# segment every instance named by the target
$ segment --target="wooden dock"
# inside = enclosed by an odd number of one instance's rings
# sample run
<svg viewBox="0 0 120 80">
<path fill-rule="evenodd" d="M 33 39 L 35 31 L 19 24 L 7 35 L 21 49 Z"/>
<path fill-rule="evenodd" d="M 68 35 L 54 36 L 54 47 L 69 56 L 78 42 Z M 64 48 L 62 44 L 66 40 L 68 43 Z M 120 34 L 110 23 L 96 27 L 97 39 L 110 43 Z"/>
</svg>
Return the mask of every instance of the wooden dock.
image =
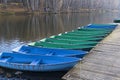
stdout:
<svg viewBox="0 0 120 80">
<path fill-rule="evenodd" d="M 69 80 L 120 80 L 120 26 L 118 26 L 111 34 L 98 44 L 95 48 L 90 51 L 88 55 L 87 54 L 81 62 L 80 62 L 66 74 L 62 77 L 62 79 Z"/>
</svg>

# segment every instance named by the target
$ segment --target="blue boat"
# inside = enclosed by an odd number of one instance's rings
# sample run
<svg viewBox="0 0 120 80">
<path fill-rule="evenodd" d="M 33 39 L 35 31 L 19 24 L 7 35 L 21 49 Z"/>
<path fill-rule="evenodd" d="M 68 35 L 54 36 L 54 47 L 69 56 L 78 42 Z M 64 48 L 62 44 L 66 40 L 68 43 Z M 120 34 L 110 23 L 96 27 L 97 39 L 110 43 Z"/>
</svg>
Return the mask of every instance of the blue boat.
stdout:
<svg viewBox="0 0 120 80">
<path fill-rule="evenodd" d="M 70 69 L 77 63 L 82 59 L 78 58 L 70 57 L 65 57 L 51 56 L 47 56 L 33 55 L 23 54 L 19 54 L 7 52 L 2 52 L 4 53 L 0 53 L 0 66 L 3 67 L 11 69 L 19 70 L 28 71 L 39 71 L 43 72 L 48 71 L 57 71 L 68 70 Z"/>
<path fill-rule="evenodd" d="M 74 50 L 60 49 L 55 49 L 47 48 L 37 47 L 24 45 L 19 47 L 18 47 L 12 50 L 14 52 L 16 52 L 26 54 L 37 55 L 41 55 L 54 56 L 68 57 L 76 57 L 80 58 L 85 57 L 83 56 L 87 54 L 87 52 L 86 51 L 78 50 Z"/>
<path fill-rule="evenodd" d="M 93 28 L 106 29 L 115 29 L 117 25 L 118 24 L 90 24 L 85 27 L 87 28 Z"/>
</svg>

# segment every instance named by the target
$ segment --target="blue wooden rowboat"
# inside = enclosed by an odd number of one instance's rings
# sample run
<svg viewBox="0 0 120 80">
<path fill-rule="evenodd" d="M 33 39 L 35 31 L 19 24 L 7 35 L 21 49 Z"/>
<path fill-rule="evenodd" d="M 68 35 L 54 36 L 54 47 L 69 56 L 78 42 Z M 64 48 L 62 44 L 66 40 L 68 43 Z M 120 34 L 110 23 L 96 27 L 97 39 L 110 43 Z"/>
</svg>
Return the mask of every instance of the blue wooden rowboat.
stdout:
<svg viewBox="0 0 120 80">
<path fill-rule="evenodd" d="M 85 27 L 87 28 L 97 28 L 102 29 L 100 28 L 105 29 L 115 29 L 117 25 L 118 24 L 90 24 Z"/>
<path fill-rule="evenodd" d="M 50 56 L 45 56 L 35 55 L 19 54 L 7 52 L 2 52 L 4 53 L 0 53 L 0 66 L 3 67 L 11 69 L 19 70 L 28 71 L 42 71 L 40 72 L 49 71 L 56 71 L 69 70 L 71 68 L 82 59 L 78 58 L 70 57 L 66 57 Z"/>
<path fill-rule="evenodd" d="M 53 49 L 47 48 L 37 47 L 24 45 L 19 47 L 18 47 L 12 50 L 14 52 L 16 52 L 26 54 L 37 55 L 41 55 L 54 56 L 68 57 L 76 57 L 80 58 L 84 57 L 87 53 L 86 51 L 78 50 L 74 50 L 60 49 Z"/>
</svg>

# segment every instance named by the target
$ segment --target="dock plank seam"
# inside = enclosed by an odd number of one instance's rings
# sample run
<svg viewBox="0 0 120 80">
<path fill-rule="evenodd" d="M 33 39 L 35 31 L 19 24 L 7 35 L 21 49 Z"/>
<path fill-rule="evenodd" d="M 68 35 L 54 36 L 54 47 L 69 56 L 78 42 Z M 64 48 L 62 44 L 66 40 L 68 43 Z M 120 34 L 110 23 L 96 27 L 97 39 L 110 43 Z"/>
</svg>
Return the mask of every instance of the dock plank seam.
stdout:
<svg viewBox="0 0 120 80">
<path fill-rule="evenodd" d="M 88 69 L 83 68 L 81 69 L 87 71 L 97 73 L 110 76 L 115 77 L 116 77 L 120 78 L 120 76 L 118 76 L 114 74 L 107 73 L 100 71 L 102 72 L 98 71 L 95 71 Z"/>
<path fill-rule="evenodd" d="M 113 31 L 112 32 L 112 33 L 105 38 L 91 50 L 90 51 L 83 59 L 80 63 L 77 64 L 74 68 L 69 71 L 66 75 L 71 75 L 75 74 L 75 75 L 74 77 L 70 76 L 66 78 L 66 76 L 64 76 L 64 79 L 69 80 L 70 80 L 71 77 L 74 80 L 76 80 L 76 77 L 75 79 L 76 75 L 78 77 L 79 75 L 80 79 L 79 79 L 77 79 L 77 80 L 81 80 L 81 79 L 86 80 L 120 80 L 120 76 L 119 72 L 120 66 L 120 57 L 119 59 L 120 55 L 120 36 L 119 38 L 120 32 L 120 25 Z"/>
</svg>

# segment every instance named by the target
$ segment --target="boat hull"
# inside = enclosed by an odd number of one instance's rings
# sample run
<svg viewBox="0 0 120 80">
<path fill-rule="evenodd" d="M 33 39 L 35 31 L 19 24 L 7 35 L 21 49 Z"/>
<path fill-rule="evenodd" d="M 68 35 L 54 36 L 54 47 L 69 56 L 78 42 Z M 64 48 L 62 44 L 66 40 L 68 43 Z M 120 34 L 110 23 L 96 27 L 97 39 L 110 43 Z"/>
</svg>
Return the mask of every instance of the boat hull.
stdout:
<svg viewBox="0 0 120 80">
<path fill-rule="evenodd" d="M 51 36 L 50 38 L 62 39 L 71 40 L 83 40 L 87 41 L 85 40 L 90 41 L 99 41 L 103 39 L 104 38 L 99 37 L 101 38 L 90 38 L 84 37 L 86 38 L 77 37 L 65 36 Z"/>
<path fill-rule="evenodd" d="M 52 48 L 53 50 L 53 48 L 57 49 L 55 48 L 60 49 L 68 49 L 79 50 L 83 50 L 87 51 L 91 50 L 94 46 L 88 45 L 72 45 L 58 44 L 53 43 L 39 42 L 34 42 L 29 44 L 30 46 L 34 46 L 46 48 Z"/>
<path fill-rule="evenodd" d="M 13 52 L 25 54 L 38 55 L 43 55 L 50 56 L 54 56 L 67 57 L 75 57 L 82 58 L 88 53 L 86 51 L 78 50 L 71 50 L 61 49 L 57 49 L 43 48 L 38 47 L 30 46 L 23 45 L 23 46 L 18 47 L 12 50 Z"/>
<path fill-rule="evenodd" d="M 99 34 L 98 35 L 94 34 L 96 35 L 91 34 L 93 35 L 89 34 L 83 34 L 71 33 L 65 33 L 61 34 L 58 35 L 62 36 L 69 36 L 73 37 L 71 36 L 84 38 L 86 37 L 91 38 L 104 37 L 108 35 L 106 34 L 101 34 L 103 35 Z"/>
<path fill-rule="evenodd" d="M 86 26 L 86 28 L 92 28 L 105 29 L 112 29 L 112 30 L 116 28 L 117 24 L 88 24 L 90 25 Z"/>
<path fill-rule="evenodd" d="M 104 29 L 92 28 L 82 28 L 80 27 L 76 30 L 85 31 L 100 31 L 109 32 L 113 31 L 110 29 L 106 29 L 102 28 Z"/>
<path fill-rule="evenodd" d="M 19 70 L 28 71 L 35 71 L 39 72 L 38 71 L 42 72 L 49 71 L 60 71 L 67 70 L 71 69 L 74 65 L 78 63 L 81 59 L 78 58 L 64 57 L 48 56 L 43 56 L 33 55 L 19 54 L 13 53 L 9 53 L 3 52 L 5 53 L 1 53 L 0 56 L 0 66 L 3 67 L 11 69 Z"/>
<path fill-rule="evenodd" d="M 51 39 L 49 38 L 43 41 L 42 39 L 41 42 L 56 43 L 60 44 L 73 45 L 90 45 L 94 46 L 99 42 L 95 41 L 81 41 L 69 40 L 57 39 Z"/>
</svg>

